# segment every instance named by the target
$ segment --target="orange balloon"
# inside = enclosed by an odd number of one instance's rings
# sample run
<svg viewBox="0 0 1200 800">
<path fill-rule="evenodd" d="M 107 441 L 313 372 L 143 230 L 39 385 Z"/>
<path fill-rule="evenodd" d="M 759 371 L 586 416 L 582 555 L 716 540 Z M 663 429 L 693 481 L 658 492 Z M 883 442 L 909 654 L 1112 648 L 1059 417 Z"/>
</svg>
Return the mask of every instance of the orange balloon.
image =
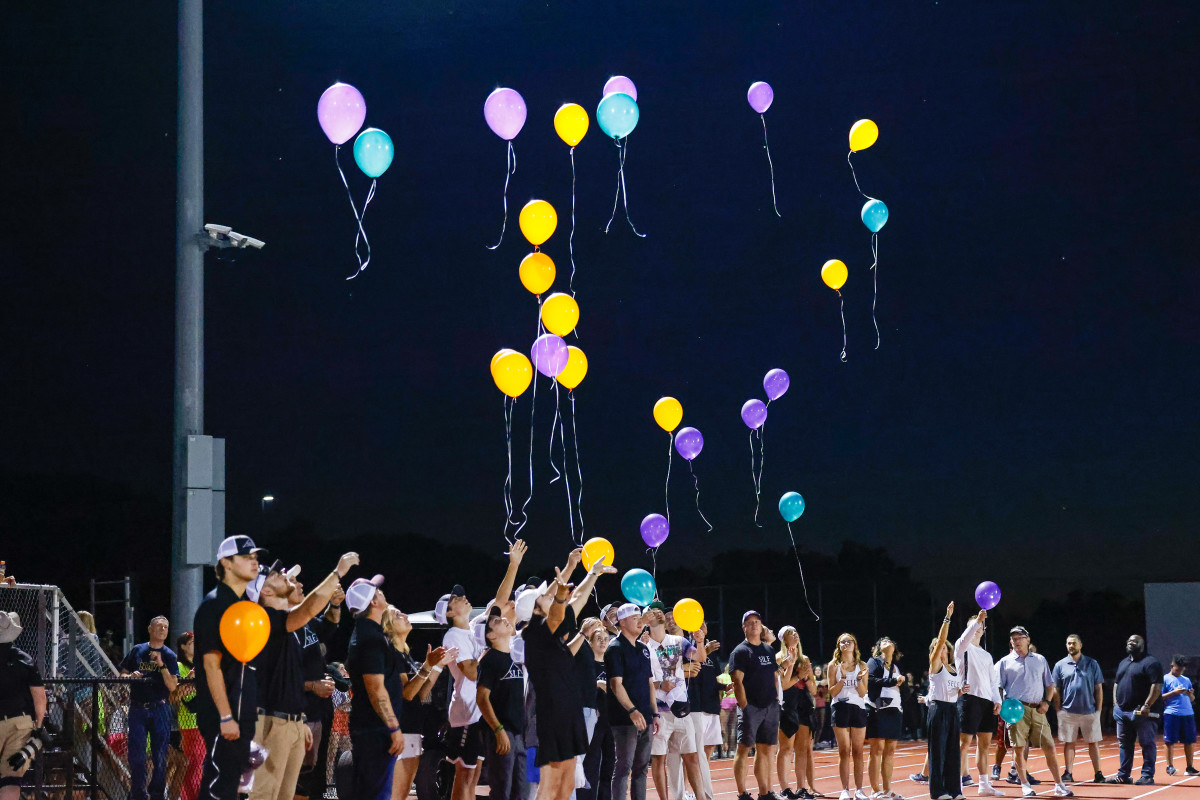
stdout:
<svg viewBox="0 0 1200 800">
<path fill-rule="evenodd" d="M 590 570 L 596 561 L 602 560 L 605 565 L 612 566 L 615 555 L 613 545 L 606 539 L 598 537 L 587 540 L 583 547 L 582 562 L 586 570 Z"/>
<path fill-rule="evenodd" d="M 539 296 L 551 287 L 556 277 L 556 268 L 551 258 L 543 252 L 535 251 L 524 258 L 519 267 L 519 277 L 523 286 L 532 293 Z"/>
<path fill-rule="evenodd" d="M 256 603 L 246 600 L 242 600 L 230 606 L 223 614 L 219 624 L 219 631 L 222 642 L 232 655 L 243 664 L 250 662 L 259 654 L 267 642 L 270 631 L 270 621 L 264 609 Z"/>
</svg>

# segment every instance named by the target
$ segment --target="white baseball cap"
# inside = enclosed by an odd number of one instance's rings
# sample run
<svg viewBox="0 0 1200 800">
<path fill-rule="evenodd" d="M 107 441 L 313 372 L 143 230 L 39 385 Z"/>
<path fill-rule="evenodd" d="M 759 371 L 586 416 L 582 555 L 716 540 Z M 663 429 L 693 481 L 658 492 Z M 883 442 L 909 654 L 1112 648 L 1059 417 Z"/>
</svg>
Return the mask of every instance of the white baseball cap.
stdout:
<svg viewBox="0 0 1200 800">
<path fill-rule="evenodd" d="M 633 616 L 639 616 L 642 614 L 642 610 L 637 604 L 631 603 L 625 603 L 618 608 L 617 613 L 617 620 L 620 621 Z"/>
<path fill-rule="evenodd" d="M 359 613 L 367 608 L 372 601 L 379 586 L 384 583 L 384 576 L 378 574 L 370 579 L 362 578 L 356 579 L 345 592 L 346 598 L 346 604 L 352 613 Z"/>
<path fill-rule="evenodd" d="M 448 609 L 450 602 L 453 597 L 465 597 L 465 591 L 461 585 L 455 584 L 450 592 L 441 596 L 435 605 L 434 613 L 435 619 L 438 624 L 444 625 L 448 624 Z"/>
<path fill-rule="evenodd" d="M 528 622 L 532 617 L 536 601 L 547 589 L 547 583 L 543 582 L 538 588 L 526 588 L 517 593 L 514 608 L 517 621 Z"/>
</svg>

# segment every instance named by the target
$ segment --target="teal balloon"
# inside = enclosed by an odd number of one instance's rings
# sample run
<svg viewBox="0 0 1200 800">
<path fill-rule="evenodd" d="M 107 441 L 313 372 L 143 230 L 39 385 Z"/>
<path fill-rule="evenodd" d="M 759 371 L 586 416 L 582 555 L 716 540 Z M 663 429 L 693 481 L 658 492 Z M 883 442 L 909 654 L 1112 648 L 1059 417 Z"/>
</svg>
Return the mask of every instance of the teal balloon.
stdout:
<svg viewBox="0 0 1200 800">
<path fill-rule="evenodd" d="M 621 580 L 621 590 L 627 601 L 643 606 L 647 605 L 654 599 L 656 592 L 656 586 L 653 576 L 648 572 L 638 567 L 627 571 Z"/>
<path fill-rule="evenodd" d="M 861 212 L 861 218 L 865 226 L 873 233 L 878 233 L 887 222 L 889 212 L 887 207 L 881 200 L 875 199 L 870 199 L 863 206 Z"/>
<path fill-rule="evenodd" d="M 601 101 L 596 112 L 597 123 L 605 134 L 611 138 L 619 139 L 629 135 L 637 125 L 639 118 L 639 109 L 637 103 L 629 94 L 615 92 L 605 96 Z"/>
<path fill-rule="evenodd" d="M 779 510 L 782 517 L 789 523 L 796 521 L 803 513 L 805 506 L 804 498 L 798 492 L 787 492 L 781 498 L 779 502 Z"/>
<path fill-rule="evenodd" d="M 392 140 L 384 131 L 374 128 L 367 128 L 360 133 L 354 143 L 353 152 L 356 163 L 364 174 L 372 178 L 377 178 L 387 171 L 393 160 L 394 150 Z"/>
<path fill-rule="evenodd" d="M 1015 698 L 1007 698 L 1002 702 L 1000 713 L 1001 718 L 1008 724 L 1012 725 L 1021 721 L 1024 716 L 1024 707 L 1022 703 Z"/>
</svg>

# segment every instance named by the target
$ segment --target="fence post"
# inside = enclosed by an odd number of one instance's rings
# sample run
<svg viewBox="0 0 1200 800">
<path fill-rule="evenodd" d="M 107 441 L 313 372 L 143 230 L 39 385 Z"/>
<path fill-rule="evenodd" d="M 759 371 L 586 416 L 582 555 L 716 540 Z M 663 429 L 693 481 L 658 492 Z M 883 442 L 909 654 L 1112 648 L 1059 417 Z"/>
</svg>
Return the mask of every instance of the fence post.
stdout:
<svg viewBox="0 0 1200 800">
<path fill-rule="evenodd" d="M 131 580 L 128 575 L 124 579 L 125 622 L 125 643 L 124 652 L 127 653 L 132 649 L 135 643 L 134 637 L 133 614 L 133 610 L 131 602 Z"/>
<path fill-rule="evenodd" d="M 96 800 L 96 789 L 99 781 L 98 766 L 98 758 L 101 740 L 99 729 L 99 714 L 101 698 L 100 691 L 100 685 L 99 681 L 92 681 L 91 686 L 92 696 L 91 717 L 90 772 L 90 800 Z"/>
<path fill-rule="evenodd" d="M 52 631 L 51 654 L 52 664 L 50 673 L 51 677 L 61 677 L 60 672 L 60 591 L 56 586 L 53 590 L 51 608 L 52 616 L 51 633 Z"/>
</svg>

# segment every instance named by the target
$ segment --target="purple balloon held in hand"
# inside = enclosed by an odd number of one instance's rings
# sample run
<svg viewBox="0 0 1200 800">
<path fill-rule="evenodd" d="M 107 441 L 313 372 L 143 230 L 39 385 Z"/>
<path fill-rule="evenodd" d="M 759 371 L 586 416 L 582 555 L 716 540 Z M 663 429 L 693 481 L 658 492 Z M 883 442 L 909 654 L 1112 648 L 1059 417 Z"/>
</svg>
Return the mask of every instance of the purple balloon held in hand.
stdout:
<svg viewBox="0 0 1200 800">
<path fill-rule="evenodd" d="M 668 537 L 669 531 L 669 524 L 665 517 L 660 514 L 653 513 L 646 516 L 641 523 L 640 530 L 644 542 L 650 547 L 656 548 L 662 545 Z"/>
<path fill-rule="evenodd" d="M 759 81 L 751 84 L 748 91 L 747 96 L 749 104 L 755 112 L 762 114 L 766 112 L 773 102 L 774 96 L 772 87 L 766 82 Z"/>
<path fill-rule="evenodd" d="M 618 75 L 610 78 L 605 84 L 602 91 L 602 98 L 613 93 L 623 93 L 629 95 L 636 103 L 637 99 L 637 90 L 632 80 L 624 76 Z"/>
<path fill-rule="evenodd" d="M 324 133 L 336 145 L 343 145 L 357 134 L 365 121 L 366 105 L 362 95 L 354 86 L 339 82 L 326 89 L 320 97 L 318 105 L 318 119 Z"/>
<path fill-rule="evenodd" d="M 700 431 L 693 427 L 685 427 L 678 430 L 675 435 L 674 444 L 676 451 L 686 460 L 691 461 L 699 455 L 704 445 L 704 440 Z"/>
<path fill-rule="evenodd" d="M 534 342 L 531 352 L 531 360 L 539 372 L 548 377 L 555 378 L 566 366 L 569 358 L 569 354 L 567 346 L 562 338 L 556 335 L 548 333 L 540 336 Z"/>
<path fill-rule="evenodd" d="M 770 401 L 774 401 L 778 399 L 786 393 L 790 385 L 790 379 L 788 375 L 784 370 L 776 368 L 769 371 L 765 376 L 763 380 L 764 389 Z"/>
<path fill-rule="evenodd" d="M 745 401 L 741 411 L 741 416 L 744 423 L 751 429 L 759 429 L 765 422 L 767 417 L 768 411 L 766 404 L 756 398 Z"/>
<path fill-rule="evenodd" d="M 979 584 L 975 591 L 975 598 L 979 606 L 984 610 L 992 610 L 1000 601 L 1001 597 L 1001 593 L 1000 589 L 996 583 L 991 581 L 984 581 Z"/>
<path fill-rule="evenodd" d="M 485 101 L 484 110 L 485 119 L 489 127 L 496 135 L 505 140 L 510 141 L 518 135 L 526 121 L 527 111 L 525 103 L 521 95 L 511 88 L 498 88 L 491 93 Z"/>
</svg>

